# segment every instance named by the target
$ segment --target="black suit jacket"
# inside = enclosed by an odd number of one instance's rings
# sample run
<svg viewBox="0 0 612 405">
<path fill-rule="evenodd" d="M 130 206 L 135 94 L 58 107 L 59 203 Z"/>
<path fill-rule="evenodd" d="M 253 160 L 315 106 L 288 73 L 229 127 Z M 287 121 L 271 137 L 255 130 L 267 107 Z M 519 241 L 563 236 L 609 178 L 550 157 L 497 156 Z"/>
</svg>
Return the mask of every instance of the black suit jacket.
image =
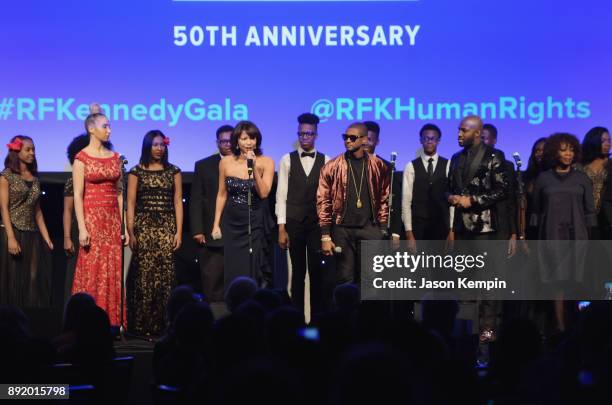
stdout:
<svg viewBox="0 0 612 405">
<path fill-rule="evenodd" d="M 389 230 L 390 234 L 394 233 L 399 235 L 401 239 L 405 239 L 405 233 L 401 215 L 402 193 L 402 176 L 396 171 L 394 175 L 392 188 L 393 192 L 392 199 L 392 211 L 390 216 L 391 220 L 391 226 Z M 389 168 L 389 173 L 391 173 L 391 163 L 377 155 Z"/>
<path fill-rule="evenodd" d="M 517 234 L 518 205 L 516 189 L 517 189 L 516 174 L 513 163 L 511 161 L 505 160 L 505 165 L 509 186 L 507 197 L 499 202 L 497 205 L 498 229 L 497 230 L 499 239 L 509 239 L 511 234 Z"/>
<path fill-rule="evenodd" d="M 213 240 L 211 235 L 214 219 L 219 180 L 219 163 L 221 159 L 220 154 L 215 154 L 196 162 L 194 170 L 194 176 L 191 188 L 191 194 L 189 207 L 190 213 L 190 226 L 192 235 L 201 234 L 205 235 L 207 246 L 214 247 L 219 247 L 223 246 L 223 240 Z"/>
</svg>

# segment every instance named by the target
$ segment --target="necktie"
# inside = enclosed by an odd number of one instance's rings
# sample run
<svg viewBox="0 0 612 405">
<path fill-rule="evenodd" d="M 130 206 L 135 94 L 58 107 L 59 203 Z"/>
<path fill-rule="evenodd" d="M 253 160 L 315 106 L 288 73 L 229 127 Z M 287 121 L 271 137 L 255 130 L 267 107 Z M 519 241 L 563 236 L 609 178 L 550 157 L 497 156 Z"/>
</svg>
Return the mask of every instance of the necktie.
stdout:
<svg viewBox="0 0 612 405">
<path fill-rule="evenodd" d="M 430 157 L 428 160 L 427 172 L 429 177 L 431 178 L 433 175 L 433 163 L 432 163 L 434 159 Z"/>
<path fill-rule="evenodd" d="M 303 157 L 307 157 L 314 158 L 315 156 L 315 152 L 306 152 L 302 151 L 300 156 Z"/>
</svg>

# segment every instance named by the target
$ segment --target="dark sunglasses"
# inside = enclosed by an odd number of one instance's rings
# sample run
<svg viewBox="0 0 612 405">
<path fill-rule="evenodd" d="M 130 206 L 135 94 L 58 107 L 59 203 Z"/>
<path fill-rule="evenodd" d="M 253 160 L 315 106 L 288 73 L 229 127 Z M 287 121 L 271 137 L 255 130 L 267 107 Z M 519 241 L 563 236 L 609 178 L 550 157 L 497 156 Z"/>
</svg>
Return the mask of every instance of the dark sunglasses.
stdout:
<svg viewBox="0 0 612 405">
<path fill-rule="evenodd" d="M 355 142 L 358 139 L 363 137 L 363 135 L 356 135 L 342 134 L 341 136 L 344 141 L 346 141 L 348 138 L 351 142 Z"/>
</svg>

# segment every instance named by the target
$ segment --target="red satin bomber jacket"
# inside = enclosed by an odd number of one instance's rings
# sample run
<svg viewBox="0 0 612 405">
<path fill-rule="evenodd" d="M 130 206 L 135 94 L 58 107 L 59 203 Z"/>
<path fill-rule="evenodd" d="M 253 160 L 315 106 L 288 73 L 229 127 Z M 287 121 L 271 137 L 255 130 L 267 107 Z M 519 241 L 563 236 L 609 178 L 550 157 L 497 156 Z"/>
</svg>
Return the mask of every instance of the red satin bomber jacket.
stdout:
<svg viewBox="0 0 612 405">
<path fill-rule="evenodd" d="M 322 234 L 329 234 L 332 223 L 341 224 L 346 210 L 348 174 L 348 166 L 344 153 L 325 164 L 321 170 L 317 192 L 317 212 Z M 373 217 L 379 225 L 387 223 L 388 214 L 388 201 L 390 189 L 390 182 L 389 169 L 383 161 L 376 156 L 366 154 L 369 191 Z"/>
</svg>

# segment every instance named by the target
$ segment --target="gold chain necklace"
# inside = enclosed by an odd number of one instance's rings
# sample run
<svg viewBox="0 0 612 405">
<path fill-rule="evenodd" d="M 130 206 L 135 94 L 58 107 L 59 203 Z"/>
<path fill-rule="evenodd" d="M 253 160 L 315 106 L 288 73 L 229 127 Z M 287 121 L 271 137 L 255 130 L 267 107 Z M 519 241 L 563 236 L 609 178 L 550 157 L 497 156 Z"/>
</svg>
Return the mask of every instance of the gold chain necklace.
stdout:
<svg viewBox="0 0 612 405">
<path fill-rule="evenodd" d="M 357 198 L 356 207 L 359 209 L 363 207 L 360 197 L 362 189 L 364 174 L 365 164 L 365 160 L 362 161 L 362 166 L 361 177 L 360 181 L 359 188 L 357 188 L 357 184 L 355 178 L 354 172 L 351 164 L 349 159 L 347 159 L 347 162 L 349 166 L 351 172 L 351 176 L 353 180 L 354 186 L 357 193 Z"/>
</svg>

